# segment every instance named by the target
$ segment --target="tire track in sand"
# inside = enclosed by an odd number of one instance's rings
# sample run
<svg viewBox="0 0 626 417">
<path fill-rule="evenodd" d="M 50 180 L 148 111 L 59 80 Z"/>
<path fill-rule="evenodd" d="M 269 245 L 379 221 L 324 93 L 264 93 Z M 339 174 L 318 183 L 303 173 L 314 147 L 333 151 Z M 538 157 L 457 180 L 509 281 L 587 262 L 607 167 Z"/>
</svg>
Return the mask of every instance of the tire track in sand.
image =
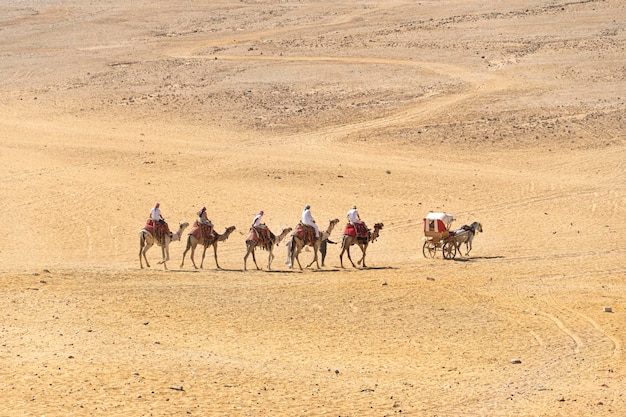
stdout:
<svg viewBox="0 0 626 417">
<path fill-rule="evenodd" d="M 555 296 L 552 286 L 545 281 L 544 277 L 538 277 L 540 285 L 523 286 L 511 278 L 511 283 L 520 306 L 525 306 L 524 311 L 546 318 L 555 325 L 557 329 L 573 342 L 572 353 L 577 355 L 582 353 L 586 356 L 594 357 L 596 362 L 603 362 L 608 361 L 619 362 L 621 358 L 621 342 L 615 337 L 610 335 L 594 320 L 577 310 L 564 306 Z M 546 343 L 536 332 L 529 331 L 542 347 Z M 608 340 L 611 344 L 610 354 L 606 354 L 606 349 L 603 345 L 602 340 Z M 527 288 L 530 295 L 524 296 L 522 287 Z"/>
</svg>

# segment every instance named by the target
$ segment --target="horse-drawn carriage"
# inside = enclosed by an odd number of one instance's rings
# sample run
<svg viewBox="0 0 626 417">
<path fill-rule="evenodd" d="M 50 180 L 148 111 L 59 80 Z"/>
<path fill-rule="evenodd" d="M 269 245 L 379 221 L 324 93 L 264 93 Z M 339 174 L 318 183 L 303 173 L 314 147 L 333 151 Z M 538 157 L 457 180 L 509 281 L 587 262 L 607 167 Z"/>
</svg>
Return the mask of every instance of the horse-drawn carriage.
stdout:
<svg viewBox="0 0 626 417">
<path fill-rule="evenodd" d="M 423 247 L 423 255 L 427 258 L 434 258 L 440 248 L 444 259 L 454 259 L 457 252 L 457 245 L 455 241 L 454 232 L 450 230 L 451 223 L 455 220 L 453 216 L 447 213 L 433 212 L 429 212 L 423 220 L 424 222 L 424 229 L 425 241 Z"/>
</svg>

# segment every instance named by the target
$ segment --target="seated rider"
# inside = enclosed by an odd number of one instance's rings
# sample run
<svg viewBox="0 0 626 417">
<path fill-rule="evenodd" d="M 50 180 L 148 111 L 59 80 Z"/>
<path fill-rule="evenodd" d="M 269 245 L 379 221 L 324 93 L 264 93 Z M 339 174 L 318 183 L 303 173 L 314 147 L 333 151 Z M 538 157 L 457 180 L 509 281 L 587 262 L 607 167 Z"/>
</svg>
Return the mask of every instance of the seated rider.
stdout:
<svg viewBox="0 0 626 417">
<path fill-rule="evenodd" d="M 348 211 L 347 215 L 348 221 L 354 228 L 357 236 L 361 236 L 367 233 L 367 228 L 364 223 L 360 218 L 360 216 L 356 206 L 353 206 L 351 210 Z"/>
<path fill-rule="evenodd" d="M 208 218 L 206 212 L 206 208 L 204 205 L 197 213 L 198 217 L 197 222 L 200 227 L 201 231 L 201 236 L 207 238 L 213 235 L 213 226 L 212 222 Z"/>
<path fill-rule="evenodd" d="M 259 239 L 263 242 L 267 242 L 270 240 L 269 235 L 269 230 L 266 225 L 262 222 L 262 218 L 264 214 L 264 210 L 260 210 L 254 218 L 251 227 L 256 233 Z"/>
<path fill-rule="evenodd" d="M 310 210 L 310 205 L 307 204 L 304 209 L 302 213 L 302 221 L 301 219 L 302 224 L 310 226 L 314 228 L 315 232 L 315 238 L 318 239 L 319 237 L 319 228 L 314 220 Z"/>
<path fill-rule="evenodd" d="M 168 227 L 168 225 L 165 221 L 161 213 L 160 207 L 160 203 L 157 202 L 150 212 L 150 218 L 152 221 L 154 229 L 154 233 L 157 238 L 160 239 L 166 234 L 170 234 L 171 233 Z"/>
</svg>

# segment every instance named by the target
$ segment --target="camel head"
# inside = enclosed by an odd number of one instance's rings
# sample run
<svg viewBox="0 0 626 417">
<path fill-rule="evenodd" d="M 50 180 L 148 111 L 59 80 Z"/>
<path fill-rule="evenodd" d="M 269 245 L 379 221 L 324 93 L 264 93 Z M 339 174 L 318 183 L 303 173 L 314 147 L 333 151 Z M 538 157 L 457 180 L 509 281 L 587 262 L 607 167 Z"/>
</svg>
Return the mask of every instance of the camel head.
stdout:
<svg viewBox="0 0 626 417">
<path fill-rule="evenodd" d="M 277 246 L 278 246 L 281 241 L 294 229 L 292 227 L 288 227 L 284 229 L 283 229 L 281 233 L 277 236 L 275 238 L 275 242 Z"/>
<path fill-rule="evenodd" d="M 380 230 L 382 230 L 384 225 L 383 223 L 376 223 L 374 226 L 374 232 L 371 234 L 370 241 L 373 242 L 379 237 Z"/>
<path fill-rule="evenodd" d="M 333 229 L 339 222 L 339 219 L 336 218 L 329 221 L 329 226 L 327 230 L 328 233 L 330 234 L 330 233 Z"/>
<path fill-rule="evenodd" d="M 179 229 L 176 233 L 172 234 L 172 241 L 176 241 L 180 240 L 184 230 L 189 226 L 189 223 L 187 222 L 183 222 L 179 223 Z"/>
</svg>

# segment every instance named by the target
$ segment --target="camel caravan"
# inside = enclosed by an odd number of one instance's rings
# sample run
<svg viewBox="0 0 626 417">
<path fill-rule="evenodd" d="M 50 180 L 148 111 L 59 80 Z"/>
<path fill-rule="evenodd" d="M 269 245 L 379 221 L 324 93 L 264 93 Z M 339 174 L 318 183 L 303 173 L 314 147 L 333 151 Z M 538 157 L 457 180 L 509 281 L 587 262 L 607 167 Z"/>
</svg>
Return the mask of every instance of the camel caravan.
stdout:
<svg viewBox="0 0 626 417">
<path fill-rule="evenodd" d="M 274 258 L 274 248 L 284 241 L 287 249 L 287 265 L 291 270 L 297 263 L 298 269 L 303 270 L 299 257 L 304 248 L 310 248 L 313 253 L 313 259 L 305 268 L 316 264 L 317 269 L 324 267 L 328 244 L 335 244 L 330 239 L 331 234 L 339 222 L 337 218 L 330 220 L 327 228 L 321 232 L 311 213 L 310 205 L 306 205 L 302 213 L 301 221 L 293 228 L 285 228 L 278 234 L 273 233 L 262 221 L 264 212 L 260 211 L 254 218 L 245 239 L 246 250 L 243 260 L 243 270 L 247 272 L 247 261 L 250 255 L 257 270 L 262 270 L 256 259 L 256 250 L 265 250 L 268 254 L 267 270 L 271 271 Z M 218 259 L 218 244 L 227 240 L 236 229 L 234 225 L 225 228 L 223 233 L 218 233 L 206 213 L 206 207 L 202 207 L 197 214 L 197 218 L 188 233 L 180 267 L 184 267 L 185 259 L 188 252 L 194 269 L 203 269 L 207 249 L 212 246 L 216 268 L 221 269 Z M 345 253 L 354 268 L 360 267 L 367 268 L 365 261 L 368 246 L 377 240 L 383 227 L 383 223 L 375 223 L 372 230 L 361 220 L 357 207 L 353 206 L 346 216 L 348 220 L 343 232 L 339 257 L 341 268 L 344 268 L 343 257 Z M 184 230 L 189 226 L 189 222 L 181 222 L 176 232 L 171 231 L 160 210 L 160 204 L 156 203 L 139 235 L 140 239 L 139 259 L 141 268 L 150 267 L 146 253 L 155 244 L 161 248 L 163 258 L 159 262 L 167 271 L 167 263 L 170 259 L 169 246 L 171 242 L 181 240 Z M 482 225 L 477 222 L 464 228 L 465 233 L 457 232 L 457 238 L 451 245 L 456 253 L 462 243 L 466 243 L 466 257 L 471 249 L 472 240 L 477 231 L 482 232 Z M 434 257 L 434 251 L 441 246 L 439 239 L 434 240 L 431 236 L 424 246 L 424 252 Z M 351 256 L 350 248 L 355 245 L 361 250 L 361 256 L 355 264 Z M 195 263 L 195 252 L 198 245 L 202 245 L 202 256 L 199 266 Z M 321 267 L 319 254 L 321 254 Z"/>
</svg>

